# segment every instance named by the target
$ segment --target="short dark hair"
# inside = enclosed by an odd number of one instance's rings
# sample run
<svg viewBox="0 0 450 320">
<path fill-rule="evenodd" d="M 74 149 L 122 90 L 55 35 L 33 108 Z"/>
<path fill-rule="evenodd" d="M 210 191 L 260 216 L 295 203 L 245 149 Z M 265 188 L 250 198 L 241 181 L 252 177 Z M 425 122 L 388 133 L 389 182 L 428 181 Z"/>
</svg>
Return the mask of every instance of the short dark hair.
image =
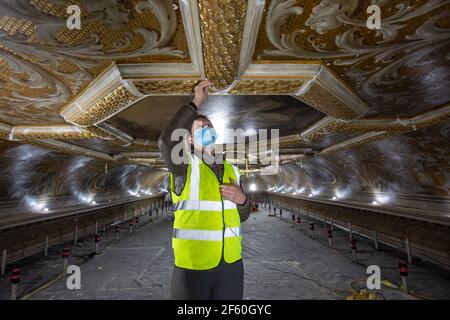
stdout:
<svg viewBox="0 0 450 320">
<path fill-rule="evenodd" d="M 195 117 L 192 121 L 191 125 L 191 129 L 192 131 L 192 127 L 195 121 L 204 120 L 209 121 L 211 123 L 210 119 L 207 116 L 203 115 L 199 115 Z"/>
<path fill-rule="evenodd" d="M 203 115 L 199 115 L 195 118 L 194 118 L 193 122 L 199 120 L 206 120 L 210 122 L 211 122 L 209 118 L 207 116 Z"/>
</svg>

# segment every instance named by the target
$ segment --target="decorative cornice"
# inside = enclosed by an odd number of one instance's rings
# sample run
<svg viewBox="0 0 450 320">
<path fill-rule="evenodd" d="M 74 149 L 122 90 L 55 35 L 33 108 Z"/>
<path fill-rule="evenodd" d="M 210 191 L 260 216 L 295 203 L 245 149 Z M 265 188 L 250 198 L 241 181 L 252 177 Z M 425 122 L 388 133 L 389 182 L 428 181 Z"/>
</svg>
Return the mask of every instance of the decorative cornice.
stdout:
<svg viewBox="0 0 450 320">
<path fill-rule="evenodd" d="M 156 151 L 160 151 L 159 150 L 158 142 L 156 141 L 147 140 L 141 139 L 138 138 L 138 139 L 133 140 L 133 144 L 129 146 L 129 149 L 134 150 L 133 147 L 140 148 L 137 150 L 141 151 L 143 149 L 150 152 Z"/>
<path fill-rule="evenodd" d="M 362 116 L 342 101 L 335 95 L 326 88 L 316 82 L 312 82 L 309 86 L 307 90 L 300 96 L 298 96 L 298 99 L 305 103 L 326 114 L 337 118 L 348 119 L 353 119 Z"/>
<path fill-rule="evenodd" d="M 412 124 L 413 128 L 417 129 L 422 128 L 441 123 L 450 119 L 450 103 L 445 105 L 444 105 L 435 109 L 431 110 L 416 116 L 411 119 Z"/>
<path fill-rule="evenodd" d="M 306 103 L 324 113 L 335 118 L 346 119 L 358 119 L 369 111 L 367 104 L 356 95 L 353 90 L 332 73 L 327 67 L 318 62 L 311 62 L 299 61 L 295 63 L 269 63 L 265 60 L 264 63 L 258 63 L 250 64 L 245 72 L 242 76 L 242 80 L 264 80 L 268 82 L 272 81 L 302 80 L 301 84 L 296 91 L 291 93 L 292 96 Z M 232 93 L 239 84 L 232 89 Z"/>
<path fill-rule="evenodd" d="M 133 143 L 134 138 L 122 131 L 112 126 L 105 122 L 98 124 L 96 127 L 112 136 L 117 139 L 126 143 L 126 144 L 130 144 Z"/>
<path fill-rule="evenodd" d="M 122 157 L 129 158 L 159 158 L 161 157 L 161 153 L 159 152 L 124 152 L 120 154 Z"/>
<path fill-rule="evenodd" d="M 421 129 L 444 122 L 450 119 L 450 104 L 445 105 L 410 118 L 364 118 L 357 120 L 347 121 L 341 120 L 337 120 L 341 125 L 333 132 L 345 132 L 358 133 L 363 132 L 386 131 L 396 133 L 402 133 Z"/>
<path fill-rule="evenodd" d="M 198 5 L 196 0 L 179 0 L 179 4 L 181 11 L 184 26 L 190 55 L 194 72 L 198 73 L 200 78 L 204 78 L 205 76 L 203 57 L 202 44 L 201 34 L 200 29 L 200 22 L 199 18 Z"/>
<path fill-rule="evenodd" d="M 202 78 L 202 74 L 193 64 L 183 63 L 136 63 L 132 64 L 119 64 L 117 65 L 123 80 L 143 80 L 147 79 L 152 80 L 160 80 L 175 79 L 179 80 L 188 79 L 198 79 Z"/>
<path fill-rule="evenodd" d="M 175 95 L 173 94 L 182 95 L 188 95 L 193 94 L 194 87 L 198 82 L 198 80 L 171 80 L 167 81 L 135 81 L 134 83 L 136 87 L 142 94 L 147 95 Z"/>
<path fill-rule="evenodd" d="M 400 133 L 409 131 L 413 130 L 412 123 L 410 119 L 361 119 L 359 120 L 349 121 L 339 120 L 340 126 L 336 132 L 359 133 L 380 131 L 384 131 Z"/>
<path fill-rule="evenodd" d="M 242 76 L 247 69 L 252 59 L 260 26 L 265 5 L 265 0 L 248 0 L 247 10 L 240 52 L 238 74 L 238 78 Z"/>
<path fill-rule="evenodd" d="M 301 142 L 311 143 L 320 136 L 332 133 L 365 133 L 365 134 L 326 148 L 321 152 L 325 153 L 337 150 L 341 150 L 344 146 L 347 149 L 361 145 L 355 142 L 362 140 L 366 143 L 373 141 L 372 137 L 376 137 L 377 141 L 381 139 L 390 137 L 394 135 L 413 131 L 441 123 L 450 119 L 450 103 L 441 107 L 411 118 L 364 118 L 357 120 L 350 120 L 350 121 L 338 119 L 329 116 L 325 117 L 303 131 L 302 133 L 288 136 L 280 137 L 280 145 L 283 146 L 297 144 Z M 372 138 L 367 140 L 365 138 Z"/>
<path fill-rule="evenodd" d="M 313 141 L 322 135 L 333 132 L 337 132 L 343 123 L 338 119 L 332 118 L 334 117 L 327 116 L 315 123 L 311 126 L 303 131 L 300 135 L 301 139 L 309 142 Z"/>
<path fill-rule="evenodd" d="M 365 134 L 364 134 L 337 144 L 326 148 L 321 151 L 320 154 L 328 154 L 334 152 L 352 149 L 359 147 L 363 145 L 388 138 L 396 134 L 395 133 L 389 132 L 370 132 Z"/>
<path fill-rule="evenodd" d="M 45 140 L 23 139 L 18 142 L 34 145 L 48 149 L 57 152 L 75 155 L 79 155 L 89 157 L 96 158 L 108 161 L 116 161 L 113 157 L 108 154 L 90 149 L 70 144 L 65 142 L 53 140 Z"/>
<path fill-rule="evenodd" d="M 89 126 L 84 129 L 90 132 L 100 138 L 107 139 L 115 139 L 115 136 L 114 136 L 110 133 L 97 126 Z"/>
<path fill-rule="evenodd" d="M 249 65 L 242 77 L 243 79 L 246 78 L 250 79 L 257 78 L 285 79 L 288 78 L 307 78 L 312 79 L 320 72 L 321 66 L 320 62 L 306 62 L 300 61 L 296 63 L 282 63 L 277 61 L 273 62 L 269 61 L 264 61 L 264 63 L 253 63 Z"/>
<path fill-rule="evenodd" d="M 112 63 L 111 67 L 106 70 L 98 77 L 78 96 L 74 100 L 61 110 L 60 114 L 67 122 L 84 127 L 95 125 L 107 119 L 128 107 L 129 105 L 143 97 L 141 93 L 136 89 L 131 81 L 122 80 L 120 72 L 116 65 Z"/>
<path fill-rule="evenodd" d="M 366 102 L 361 99 L 354 91 L 351 87 L 347 85 L 344 81 L 333 73 L 329 68 L 322 64 L 319 72 L 315 80 L 315 82 L 319 85 L 330 94 L 330 93 L 345 105 L 346 108 L 352 109 L 345 112 L 350 114 L 355 113 L 357 117 L 364 116 L 370 110 Z"/>
<path fill-rule="evenodd" d="M 247 1 L 243 0 L 235 0 L 231 4 L 229 0 L 217 0 L 213 1 L 207 0 L 198 0 L 199 8 L 200 22 L 203 46 L 205 69 L 206 76 L 213 84 L 216 90 L 222 90 L 231 84 L 236 78 L 238 73 L 240 49 L 244 28 L 247 5 Z"/>
<path fill-rule="evenodd" d="M 274 95 L 279 94 L 288 95 L 292 94 L 298 90 L 298 88 L 305 82 L 302 80 L 240 80 L 230 91 L 230 93 L 235 94 L 247 94 L 270 95 Z"/>
<path fill-rule="evenodd" d="M 131 164 L 148 165 L 152 165 L 150 166 L 156 165 L 161 166 L 165 165 L 164 161 L 162 159 L 150 158 L 122 158 L 116 161 L 120 162 L 118 163 L 127 164 Z"/>
<path fill-rule="evenodd" d="M 41 125 L 39 126 L 14 126 L 9 138 L 10 140 L 21 139 L 53 139 L 57 140 L 64 139 L 88 139 L 97 137 L 96 134 L 85 129 L 71 125 Z"/>
<path fill-rule="evenodd" d="M 138 97 L 134 95 L 124 85 L 120 85 L 95 103 L 88 109 L 81 112 L 70 119 L 66 119 L 66 120 L 79 126 L 90 126 L 98 124 L 104 121 L 123 110 L 138 100 Z"/>
<path fill-rule="evenodd" d="M 279 138 L 279 145 L 283 147 L 285 147 L 291 145 L 297 145 L 301 139 L 300 135 L 299 134 L 295 134 L 293 135 L 283 136 Z"/>
</svg>

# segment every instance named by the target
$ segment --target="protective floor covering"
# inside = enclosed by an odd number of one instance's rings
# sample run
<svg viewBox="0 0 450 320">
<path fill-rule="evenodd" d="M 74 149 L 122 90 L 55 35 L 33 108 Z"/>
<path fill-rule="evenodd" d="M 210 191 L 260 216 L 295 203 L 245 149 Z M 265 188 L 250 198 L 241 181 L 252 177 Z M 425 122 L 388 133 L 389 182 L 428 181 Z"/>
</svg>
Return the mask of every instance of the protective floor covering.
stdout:
<svg viewBox="0 0 450 320">
<path fill-rule="evenodd" d="M 254 214 L 243 225 L 244 239 L 244 258 L 245 276 L 244 299 L 343 299 L 350 294 L 350 284 L 357 289 L 365 287 L 366 265 L 375 264 L 381 266 L 382 278 L 399 284 L 398 261 L 405 258 L 404 253 L 383 245 L 376 252 L 370 240 L 355 236 L 358 240 L 358 263 L 353 263 L 347 231 L 336 229 L 333 241 L 334 249 L 329 248 L 325 229 L 322 222 L 316 222 L 315 239 L 310 239 L 309 221 L 303 217 L 304 225 L 300 231 L 290 219 L 290 215 L 281 221 L 279 217 L 268 217 L 266 209 Z M 171 217 L 163 215 L 148 224 L 148 217 L 142 220 L 140 227 L 131 234 L 122 229 L 120 242 L 114 241 L 114 230 L 103 232 L 101 243 L 101 254 L 96 256 L 89 255 L 94 249 L 93 238 L 88 238 L 80 241 L 77 246 L 71 248 L 72 255 L 68 264 L 78 264 L 81 268 L 81 290 L 67 290 L 65 278 L 59 279 L 27 298 L 34 299 L 170 299 L 170 281 L 173 262 L 171 246 Z M 409 288 L 416 296 L 405 294 L 401 291 L 383 286 L 381 290 L 377 290 L 377 299 L 415 299 L 419 298 L 450 299 L 450 271 L 415 258 L 414 264 L 409 266 L 410 274 L 408 281 Z M 20 262 L 23 278 L 19 288 L 19 295 L 23 297 L 55 277 L 62 269 L 61 247 L 52 248 L 48 258 L 44 258 L 40 255 L 26 259 Z M 10 293 L 9 279 L 3 277 L 0 284 L 0 299 L 9 299 Z"/>
</svg>

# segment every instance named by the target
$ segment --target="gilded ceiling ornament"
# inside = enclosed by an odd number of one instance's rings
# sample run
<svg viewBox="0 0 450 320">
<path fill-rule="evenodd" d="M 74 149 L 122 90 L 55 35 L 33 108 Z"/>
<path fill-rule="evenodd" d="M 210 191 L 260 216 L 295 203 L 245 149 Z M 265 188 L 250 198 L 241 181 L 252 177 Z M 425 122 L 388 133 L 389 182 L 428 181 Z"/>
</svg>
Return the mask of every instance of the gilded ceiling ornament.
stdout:
<svg viewBox="0 0 450 320">
<path fill-rule="evenodd" d="M 314 81 L 309 87 L 305 93 L 297 97 L 302 101 L 315 108 L 327 114 L 337 118 L 346 119 L 354 119 L 359 117 L 360 115 L 345 104 L 332 95 L 326 90 L 316 83 Z"/>
<path fill-rule="evenodd" d="M 304 135 L 302 135 L 301 139 L 309 143 L 314 141 L 320 137 L 327 134 L 332 133 L 340 132 L 343 126 L 344 126 L 344 122 L 338 119 L 334 119 L 325 125 L 317 129 L 319 130 L 312 130 L 308 133 Z"/>
<path fill-rule="evenodd" d="M 449 68 L 433 64 L 433 54 L 450 45 L 450 31 L 444 27 L 440 26 L 439 21 L 449 20 L 450 12 L 444 8 L 450 4 L 450 0 L 430 0 L 422 4 L 412 4 L 407 0 L 396 1 L 394 6 L 392 1 L 375 1 L 387 13 L 387 7 L 394 9 L 392 13 L 384 14 L 381 21 L 381 29 L 368 33 L 365 20 L 355 19 L 356 9 L 360 10 L 360 0 L 323 0 L 310 11 L 306 12 L 299 2 L 292 0 L 271 0 L 266 17 L 266 35 L 274 48 L 267 48 L 258 54 L 258 58 L 273 57 L 286 57 L 300 59 L 328 60 L 341 76 L 349 80 L 367 100 L 376 102 L 378 107 L 389 105 L 399 108 L 404 107 L 412 108 L 417 106 L 424 101 L 434 106 L 448 102 L 448 89 L 450 85 L 448 77 Z M 433 66 L 433 70 L 427 68 L 427 72 L 442 78 L 444 82 L 437 85 L 435 81 L 420 84 L 421 90 L 412 93 L 410 86 L 403 85 L 407 81 L 411 81 L 411 76 L 401 71 L 407 68 L 426 66 Z M 281 30 L 286 27 L 287 19 L 294 15 L 300 16 L 294 19 L 304 19 L 302 15 L 309 15 L 304 23 L 307 28 L 291 29 L 284 35 Z M 410 25 L 416 21 L 423 21 L 417 28 L 410 30 Z M 425 96 L 426 91 L 436 93 Z M 306 43 L 299 44 L 304 38 Z M 425 21 L 422 17 L 429 17 Z"/>
<path fill-rule="evenodd" d="M 285 94 L 287 95 L 292 94 L 299 89 L 304 82 L 303 80 L 240 80 L 237 85 L 233 87 L 230 91 L 230 93 L 235 94 Z"/>
<path fill-rule="evenodd" d="M 1 0 L 0 5 L 0 71 L 4 60 L 11 72 L 3 81 L 7 83 L 0 90 L 0 119 L 10 123 L 22 123 L 25 118 L 34 122 L 43 122 L 44 118 L 53 122 L 62 120 L 57 114 L 57 109 L 84 87 L 113 60 L 124 60 L 135 58 L 144 58 L 153 56 L 159 59 L 170 56 L 174 59 L 185 58 L 188 53 L 172 46 L 177 26 L 177 18 L 180 13 L 175 12 L 174 1 L 166 0 L 121 1 L 111 0 L 79 0 L 76 4 L 81 7 L 81 17 L 82 29 L 69 30 L 66 26 L 67 12 L 67 2 L 60 0 Z M 34 118 L 29 119 L 30 109 Z"/>
<path fill-rule="evenodd" d="M 343 124 L 338 130 L 337 132 L 356 133 L 372 132 L 381 131 L 385 131 L 399 133 L 407 132 L 412 130 L 411 126 L 409 125 L 396 124 L 393 122 L 389 125 L 378 125 L 375 123 L 371 124 L 370 121 L 355 121 L 355 122 Z"/>
<path fill-rule="evenodd" d="M 89 132 L 96 137 L 102 138 L 105 139 L 116 139 L 113 135 L 99 127 L 95 126 L 87 126 L 89 127 L 85 127 L 84 129 Z"/>
<path fill-rule="evenodd" d="M 96 28 L 88 27 L 90 23 L 101 23 L 108 28 L 109 32 L 122 30 L 130 19 L 130 13 L 122 2 L 111 0 L 98 0 L 94 1 L 80 0 L 85 14 L 82 18 L 82 23 L 87 26 L 79 30 L 85 35 L 81 38 L 80 43 L 67 46 L 63 46 L 58 40 L 58 34 L 61 30 L 66 28 L 66 18 L 44 15 L 36 15 L 36 8 L 27 0 L 5 0 L 0 3 L 0 13 L 16 17 L 25 18 L 34 23 L 37 41 L 30 43 L 26 38 L 19 35 L 13 35 L 2 40 L 3 44 L 17 52 L 28 53 L 40 58 L 51 65 L 66 59 L 79 66 L 81 70 L 94 66 L 98 60 L 105 60 L 109 61 L 115 59 L 154 55 L 171 55 L 181 57 L 185 55 L 182 51 L 165 46 L 171 39 L 176 29 L 176 17 L 172 0 L 147 0 L 137 2 L 134 8 L 139 14 L 146 10 L 150 10 L 157 19 L 161 29 L 157 31 L 138 27 L 127 32 L 124 32 L 122 38 L 115 39 L 110 43 L 106 43 L 102 36 L 93 30 L 99 31 L 105 29 L 100 26 Z M 130 51 L 129 47 L 136 37 L 140 37 L 144 40 L 142 46 Z"/>
<path fill-rule="evenodd" d="M 79 113 L 75 114 L 73 118 L 67 120 L 77 125 L 85 127 L 86 126 L 91 126 L 100 122 L 108 118 L 112 115 L 128 106 L 139 98 L 129 92 L 124 86 L 120 85 L 118 87 L 109 93 L 86 110 Z"/>
<path fill-rule="evenodd" d="M 233 83 L 237 76 L 239 64 L 240 45 L 244 28 L 247 3 L 245 0 L 217 0 L 213 1 L 207 0 L 198 0 L 203 47 L 206 77 L 214 84 L 215 89 L 222 90 Z"/>
<path fill-rule="evenodd" d="M 156 81 L 134 81 L 135 86 L 141 93 L 145 95 L 160 94 L 166 95 L 183 94 L 192 94 L 195 86 L 198 82 L 198 80 L 166 80 L 168 81 L 161 80 Z"/>
</svg>

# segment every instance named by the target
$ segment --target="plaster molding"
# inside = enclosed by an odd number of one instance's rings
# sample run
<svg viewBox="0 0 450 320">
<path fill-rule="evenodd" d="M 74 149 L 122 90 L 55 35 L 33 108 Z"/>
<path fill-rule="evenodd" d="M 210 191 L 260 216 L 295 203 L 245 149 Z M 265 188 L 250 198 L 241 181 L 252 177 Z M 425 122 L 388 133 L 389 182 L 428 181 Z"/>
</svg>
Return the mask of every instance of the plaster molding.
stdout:
<svg viewBox="0 0 450 320">
<path fill-rule="evenodd" d="M 245 20 L 244 30 L 242 38 L 242 42 L 240 51 L 239 64 L 237 76 L 239 78 L 244 74 L 248 67 L 251 62 L 255 48 L 257 38 L 264 10 L 265 4 L 265 0 L 249 0 L 247 6 L 247 10 Z"/>
</svg>

